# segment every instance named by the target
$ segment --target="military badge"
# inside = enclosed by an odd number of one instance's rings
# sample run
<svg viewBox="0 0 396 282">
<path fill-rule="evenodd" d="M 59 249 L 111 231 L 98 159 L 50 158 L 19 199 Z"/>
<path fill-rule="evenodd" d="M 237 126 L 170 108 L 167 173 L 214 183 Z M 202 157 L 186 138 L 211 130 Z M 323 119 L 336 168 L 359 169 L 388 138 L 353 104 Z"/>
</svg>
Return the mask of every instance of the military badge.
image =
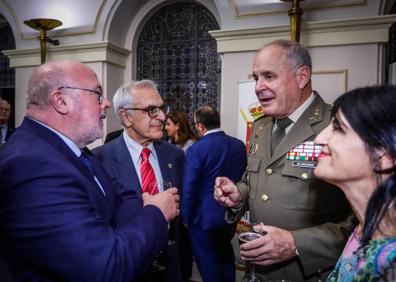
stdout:
<svg viewBox="0 0 396 282">
<path fill-rule="evenodd" d="M 320 152 L 321 152 L 322 146 L 314 143 L 313 141 L 307 141 L 298 145 L 291 150 L 286 154 L 286 160 L 291 160 L 295 161 L 291 164 L 294 166 L 310 168 L 314 168 L 316 166 Z"/>
<path fill-rule="evenodd" d="M 259 144 L 255 143 L 251 144 L 251 145 L 249 149 L 249 154 L 254 154 L 258 151 L 259 147 Z"/>
</svg>

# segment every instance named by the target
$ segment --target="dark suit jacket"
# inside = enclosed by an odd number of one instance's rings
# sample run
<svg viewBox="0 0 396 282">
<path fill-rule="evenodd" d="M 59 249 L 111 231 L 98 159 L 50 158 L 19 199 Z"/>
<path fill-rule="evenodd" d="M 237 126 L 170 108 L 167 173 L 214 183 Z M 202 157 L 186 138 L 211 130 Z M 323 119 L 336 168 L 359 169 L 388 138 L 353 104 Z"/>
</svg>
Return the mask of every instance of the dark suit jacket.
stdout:
<svg viewBox="0 0 396 282">
<path fill-rule="evenodd" d="M 33 120 L 26 118 L 5 147 L 0 153 L 0 247 L 7 263 L 16 277 L 16 281 L 131 281 L 140 276 L 150 265 L 157 253 L 167 245 L 167 224 L 160 210 L 153 206 L 142 207 L 141 199 L 131 191 L 118 195 L 110 180 L 97 160 L 90 156 L 95 173 L 105 191 L 106 196 L 101 192 L 89 171 L 58 135 Z M 140 210 L 139 216 L 129 216 L 136 213 L 136 209 Z"/>
<path fill-rule="evenodd" d="M 215 180 L 217 176 L 225 176 L 236 182 L 239 181 L 246 168 L 246 150 L 243 142 L 226 134 L 222 131 L 210 133 L 201 138 L 188 149 L 186 157 L 181 208 L 183 221 L 187 226 L 191 240 L 195 261 L 204 281 L 211 282 L 230 282 L 235 281 L 235 259 L 231 240 L 235 232 L 236 225 L 227 223 L 224 218 L 226 208 L 216 202 L 213 195 Z"/>
<path fill-rule="evenodd" d="M 8 124 L 7 129 L 5 136 L 5 144 L 11 136 L 15 130 L 15 128 Z"/>
<path fill-rule="evenodd" d="M 9 125 L 8 125 L 6 134 L 5 139 L 5 141 L 9 141 L 8 140 L 13 133 L 15 129 L 15 128 Z"/>
<path fill-rule="evenodd" d="M 225 176 L 236 182 L 240 180 L 242 175 L 246 168 L 247 160 L 245 146 L 243 142 L 233 137 L 227 135 L 223 131 L 211 133 L 199 139 L 191 146 L 187 152 L 184 175 L 182 201 L 181 208 L 183 223 L 189 225 L 193 223 L 200 225 L 202 229 L 209 229 L 230 226 L 224 219 L 226 208 L 217 203 L 213 196 L 215 178 L 219 176 Z"/>
<path fill-rule="evenodd" d="M 300 256 L 285 262 L 265 267 L 256 266 L 256 272 L 265 275 L 265 280 L 280 279 L 286 279 L 294 281 L 318 281 L 318 278 L 330 268 L 334 266 L 344 247 L 352 227 L 347 219 L 351 212 L 349 205 L 342 191 L 334 186 L 319 180 L 313 174 L 314 162 L 288 160 L 284 157 L 293 148 L 305 141 L 312 141 L 330 123 L 330 106 L 326 104 L 316 92 L 316 97 L 289 131 L 271 156 L 270 149 L 270 140 L 273 122 L 271 117 L 264 117 L 254 122 L 250 139 L 250 148 L 248 156 L 248 168 L 238 187 L 244 196 L 244 208 L 235 216 L 231 211 L 227 214 L 232 222 L 238 220 L 249 207 L 250 217 L 253 222 L 261 222 L 291 231 Z"/>
<path fill-rule="evenodd" d="M 119 186 L 120 191 L 127 191 L 134 190 L 137 194 L 141 195 L 142 191 L 141 185 L 134 166 L 133 162 L 126 145 L 122 134 L 112 141 L 94 149 L 93 152 L 99 159 L 102 163 L 114 184 Z M 155 141 L 154 145 L 158 158 L 162 176 L 164 181 L 172 182 L 172 186 L 182 190 L 182 180 L 184 160 L 185 156 L 183 151 L 174 145 L 161 141 Z M 171 221 L 170 237 L 177 242 L 176 246 L 172 246 L 165 252 L 167 269 L 165 275 L 165 281 L 174 282 L 180 279 L 179 274 L 178 247 L 178 241 L 179 218 Z"/>
</svg>

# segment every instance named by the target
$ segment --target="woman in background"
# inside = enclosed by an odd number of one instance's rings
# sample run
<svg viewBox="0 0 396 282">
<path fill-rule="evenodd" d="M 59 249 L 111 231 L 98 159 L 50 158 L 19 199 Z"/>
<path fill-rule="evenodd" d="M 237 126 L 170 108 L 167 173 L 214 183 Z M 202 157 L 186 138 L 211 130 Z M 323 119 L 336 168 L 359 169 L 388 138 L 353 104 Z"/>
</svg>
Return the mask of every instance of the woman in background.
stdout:
<svg viewBox="0 0 396 282">
<path fill-rule="evenodd" d="M 171 143 L 176 145 L 183 149 L 185 153 L 189 147 L 193 144 L 196 138 L 191 128 L 187 118 L 183 112 L 179 111 L 174 111 L 168 115 L 165 128 L 169 137 L 170 137 Z"/>
<path fill-rule="evenodd" d="M 396 86 L 379 86 L 355 89 L 341 96 L 334 102 L 332 123 L 318 135 L 315 142 L 323 146 L 317 165 L 314 172 L 316 176 L 339 187 L 345 194 L 356 216 L 358 223 L 333 271 L 329 276 L 327 281 L 396 281 L 396 177 L 395 173 L 396 153 Z"/>
</svg>

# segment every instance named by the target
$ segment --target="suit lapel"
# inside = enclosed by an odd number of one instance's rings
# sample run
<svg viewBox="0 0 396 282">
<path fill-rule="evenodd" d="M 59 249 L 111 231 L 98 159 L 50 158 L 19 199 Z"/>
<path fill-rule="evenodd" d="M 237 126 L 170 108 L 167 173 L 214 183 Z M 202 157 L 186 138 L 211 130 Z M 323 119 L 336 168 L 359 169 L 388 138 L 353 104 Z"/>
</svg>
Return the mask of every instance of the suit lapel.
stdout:
<svg viewBox="0 0 396 282">
<path fill-rule="evenodd" d="M 93 202 L 94 200 L 95 205 L 100 211 L 102 216 L 107 218 L 110 222 L 114 213 L 116 204 L 115 199 L 113 194 L 112 185 L 111 181 L 100 163 L 92 154 L 88 149 L 84 149 L 88 156 L 90 160 L 93 167 L 94 173 L 102 187 L 105 194 L 103 194 L 98 185 L 90 173 L 86 176 L 90 179 L 92 184 L 94 185 L 95 189 L 89 189 L 88 192 L 90 195 Z M 105 198 L 106 202 L 103 201 Z"/>
<path fill-rule="evenodd" d="M 270 149 L 270 140 L 272 128 L 272 118 L 266 117 L 257 122 L 257 129 L 253 130 L 252 133 L 253 134 L 250 138 L 249 151 L 249 155 L 254 155 L 258 157 L 263 159 L 265 163 L 269 162 L 271 158 Z"/>
<path fill-rule="evenodd" d="M 114 156 L 115 162 L 115 166 L 114 170 L 117 176 L 117 179 L 124 188 L 134 190 L 140 194 L 141 194 L 142 188 L 131 157 L 124 140 L 122 135 L 116 139 L 114 144 L 115 152 Z"/>
<path fill-rule="evenodd" d="M 305 111 L 300 117 L 287 134 L 284 139 L 276 149 L 270 162 L 272 163 L 279 159 L 284 157 L 288 151 L 289 151 L 299 144 L 306 140 L 314 135 L 314 132 L 312 128 L 313 124 L 323 121 L 323 112 L 325 109 L 325 103 L 317 93 L 314 100 L 312 103 Z"/>
<path fill-rule="evenodd" d="M 160 141 L 156 141 L 155 143 L 154 141 L 154 145 L 158 159 L 159 164 L 163 181 L 168 181 L 172 183 L 173 187 L 176 183 L 173 182 L 175 181 L 172 177 L 172 173 L 171 175 L 170 170 L 173 168 L 174 164 L 169 160 L 168 155 L 164 150 L 161 142 Z"/>
<path fill-rule="evenodd" d="M 70 163 L 70 169 L 74 170 L 78 173 L 82 174 L 85 178 L 86 182 L 84 186 L 86 192 L 89 196 L 93 205 L 97 210 L 103 217 L 108 219 L 112 217 L 112 210 L 109 204 L 109 200 L 105 197 L 100 189 L 97 185 L 87 169 L 81 162 L 78 158 L 60 137 L 56 134 L 50 130 L 43 126 L 26 117 L 21 127 L 25 128 L 39 138 L 49 146 L 54 147 L 61 156 L 59 156 Z M 103 185 L 109 185 L 106 181 Z"/>
</svg>

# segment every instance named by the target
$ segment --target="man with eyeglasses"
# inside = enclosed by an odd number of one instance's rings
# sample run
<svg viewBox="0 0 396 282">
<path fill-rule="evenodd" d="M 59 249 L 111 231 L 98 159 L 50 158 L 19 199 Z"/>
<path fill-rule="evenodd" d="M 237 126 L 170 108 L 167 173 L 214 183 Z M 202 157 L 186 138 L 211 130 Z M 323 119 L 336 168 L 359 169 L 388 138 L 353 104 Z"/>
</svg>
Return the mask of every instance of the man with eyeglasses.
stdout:
<svg viewBox="0 0 396 282">
<path fill-rule="evenodd" d="M 85 147 L 103 135 L 103 120 L 111 103 L 103 95 L 99 81 L 92 69 L 78 62 L 70 61 L 59 61 L 44 64 L 35 69 L 28 84 L 26 117 L 7 145 L 0 153 L 0 235 L 0 251 L 15 281 L 136 281 L 151 265 L 157 254 L 168 246 L 168 222 L 179 214 L 177 189 L 171 189 L 152 197 L 147 193 L 138 196 L 133 190 L 123 191 L 115 187 L 99 162 Z"/>
<path fill-rule="evenodd" d="M 115 139 L 93 150 L 94 154 L 100 159 L 107 172 L 115 184 L 122 189 L 119 192 L 133 190 L 140 194 L 145 191 L 147 182 L 156 183 L 166 182 L 180 190 L 184 161 L 184 152 L 177 147 L 161 140 L 163 136 L 163 126 L 166 120 L 166 116 L 169 112 L 169 107 L 165 105 L 153 81 L 149 80 L 129 82 L 120 87 L 115 94 L 113 100 L 115 113 L 124 129 L 122 134 Z M 180 281 L 179 250 L 179 217 L 171 222 L 169 230 L 170 243 L 168 249 L 159 255 L 158 260 L 160 264 L 160 269 L 155 264 L 140 281 L 158 282 L 162 281 L 175 282 Z M 144 165 L 145 157 L 150 165 L 153 177 L 147 181 Z M 164 188 L 159 185 L 155 191 L 150 190 L 150 193 L 157 193 L 161 194 Z M 143 154 L 148 151 L 148 157 Z"/>
</svg>

